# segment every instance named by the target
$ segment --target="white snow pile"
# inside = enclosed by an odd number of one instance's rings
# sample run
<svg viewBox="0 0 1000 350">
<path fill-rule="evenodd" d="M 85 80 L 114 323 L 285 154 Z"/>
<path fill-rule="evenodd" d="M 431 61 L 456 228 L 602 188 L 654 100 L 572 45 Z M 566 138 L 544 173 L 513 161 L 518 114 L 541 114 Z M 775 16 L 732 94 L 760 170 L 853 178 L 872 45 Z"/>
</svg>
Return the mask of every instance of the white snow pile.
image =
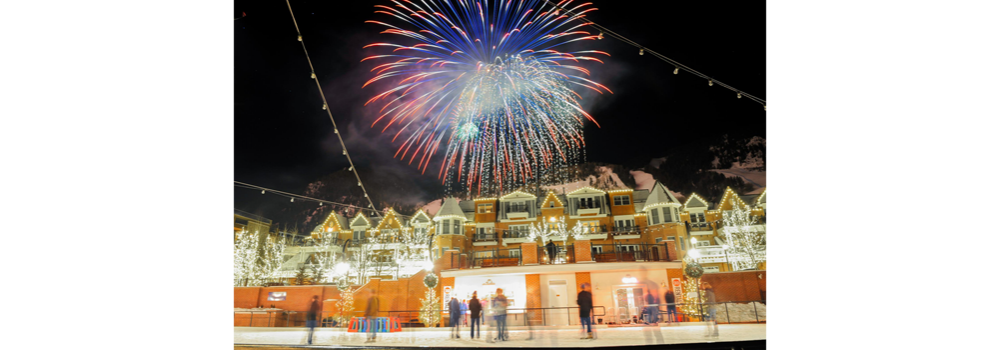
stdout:
<svg viewBox="0 0 1000 350">
<path fill-rule="evenodd" d="M 433 216 L 438 212 L 443 204 L 443 199 L 439 199 L 428 203 L 423 206 L 422 207 L 422 208 L 428 215 Z"/>
<path fill-rule="evenodd" d="M 718 304 L 716 307 L 716 317 L 718 322 L 745 322 L 766 321 L 766 305 L 757 302 L 751 303 L 730 303 Z"/>
<path fill-rule="evenodd" d="M 586 179 L 574 182 L 547 186 L 543 186 L 544 189 L 551 190 L 561 193 L 568 193 L 584 187 L 590 186 L 596 188 L 604 190 L 626 188 L 625 184 L 620 179 L 617 174 L 614 173 L 611 168 L 601 166 L 597 167 L 602 173 L 598 176 L 589 175 Z"/>
</svg>

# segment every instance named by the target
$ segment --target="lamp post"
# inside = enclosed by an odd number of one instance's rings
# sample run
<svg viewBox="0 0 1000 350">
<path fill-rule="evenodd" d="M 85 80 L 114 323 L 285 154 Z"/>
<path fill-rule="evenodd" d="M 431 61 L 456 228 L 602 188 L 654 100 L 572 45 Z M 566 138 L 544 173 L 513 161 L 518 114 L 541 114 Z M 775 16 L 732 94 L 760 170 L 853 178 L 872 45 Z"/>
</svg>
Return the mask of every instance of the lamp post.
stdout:
<svg viewBox="0 0 1000 350">
<path fill-rule="evenodd" d="M 721 247 L 723 248 L 726 260 L 727 266 L 730 272 L 732 271 L 732 268 L 728 260 L 728 251 L 729 245 L 727 244 L 725 244 Z"/>
<path fill-rule="evenodd" d="M 701 288 L 700 277 L 696 281 L 696 291 L 697 295 L 696 300 L 698 305 L 699 313 L 699 318 L 703 317 L 703 313 L 701 299 Z M 686 254 L 694 260 L 697 263 L 699 256 L 700 258 L 700 253 L 693 246 Z M 696 242 L 696 239 L 692 238 L 692 242 Z"/>
</svg>

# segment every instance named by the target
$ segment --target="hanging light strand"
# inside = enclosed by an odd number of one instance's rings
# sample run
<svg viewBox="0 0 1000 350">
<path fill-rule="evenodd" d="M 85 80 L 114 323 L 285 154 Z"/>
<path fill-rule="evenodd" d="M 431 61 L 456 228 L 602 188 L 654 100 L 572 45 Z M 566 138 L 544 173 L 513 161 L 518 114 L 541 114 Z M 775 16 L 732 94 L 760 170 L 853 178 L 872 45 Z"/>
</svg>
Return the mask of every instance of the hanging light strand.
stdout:
<svg viewBox="0 0 1000 350">
<path fill-rule="evenodd" d="M 349 208 L 351 209 L 378 212 L 378 211 L 366 207 L 330 201 L 297 194 L 293 193 L 276 190 L 238 181 L 234 181 L 234 186 L 248 189 L 261 190 L 263 195 L 265 193 L 281 196 L 280 197 L 290 198 L 290 202 L 294 204 L 294 200 L 317 202 L 321 205 L 331 205 L 337 207 Z M 396 213 L 397 216 L 402 217 L 409 218 L 413 216 Z"/>
<path fill-rule="evenodd" d="M 337 137 L 340 144 L 343 150 L 343 153 L 350 165 L 351 170 L 357 179 L 365 198 L 367 199 L 370 208 L 374 208 L 374 204 L 371 198 L 368 194 L 363 184 L 350 155 L 347 150 L 346 145 L 340 133 L 332 114 L 331 108 L 324 108 L 334 128 L 334 133 Z M 312 80 L 314 81 L 321 97 L 324 107 L 327 107 L 327 101 L 318 78 L 315 74 L 315 69 L 302 38 L 302 34 L 289 1 L 285 0 L 287 5 L 295 27 L 298 37 L 300 43 L 309 65 Z M 381 212 L 375 211 L 377 217 L 382 218 Z"/>
<path fill-rule="evenodd" d="M 644 53 L 648 53 L 658 58 L 675 66 L 675 75 L 677 69 L 680 69 L 712 82 L 732 91 L 738 93 L 742 96 L 766 106 L 766 100 L 751 95 L 719 81 L 680 63 L 633 41 L 619 34 L 588 19 L 585 19 L 581 16 L 580 20 L 600 31 L 601 39 L 605 36 L 611 37 L 640 49 L 640 56 Z M 566 16 L 572 18 L 581 15 L 564 9 Z M 548 0 L 544 0 L 545 3 L 558 8 L 558 5 Z"/>
</svg>

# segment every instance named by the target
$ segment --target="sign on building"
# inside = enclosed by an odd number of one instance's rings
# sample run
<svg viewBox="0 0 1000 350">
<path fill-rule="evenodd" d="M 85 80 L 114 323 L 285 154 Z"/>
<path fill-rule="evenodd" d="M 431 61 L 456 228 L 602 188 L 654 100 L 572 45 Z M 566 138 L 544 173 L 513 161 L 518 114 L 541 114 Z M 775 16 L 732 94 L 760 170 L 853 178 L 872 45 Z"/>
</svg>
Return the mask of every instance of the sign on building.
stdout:
<svg viewBox="0 0 1000 350">
<path fill-rule="evenodd" d="M 288 292 L 269 292 L 268 295 L 268 301 L 285 301 L 286 299 L 286 293 Z"/>
</svg>

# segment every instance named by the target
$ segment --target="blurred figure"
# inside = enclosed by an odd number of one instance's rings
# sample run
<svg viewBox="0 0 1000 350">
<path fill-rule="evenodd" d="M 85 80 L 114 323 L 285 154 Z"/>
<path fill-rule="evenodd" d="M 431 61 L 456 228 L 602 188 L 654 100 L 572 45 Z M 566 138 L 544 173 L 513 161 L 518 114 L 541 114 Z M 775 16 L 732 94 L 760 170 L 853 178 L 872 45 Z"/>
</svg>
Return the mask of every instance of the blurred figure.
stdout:
<svg viewBox="0 0 1000 350">
<path fill-rule="evenodd" d="M 306 326 L 309 328 L 308 333 L 308 337 L 307 344 L 311 345 L 313 341 L 314 329 L 317 325 L 317 321 L 318 315 L 321 311 L 321 307 L 317 295 L 314 295 L 311 301 L 309 310 L 306 316 Z"/>
<path fill-rule="evenodd" d="M 642 314 L 644 318 L 643 322 L 645 325 L 643 332 L 645 339 L 648 344 L 663 344 L 664 340 L 658 324 L 659 320 L 659 285 L 649 279 L 647 270 L 644 266 L 640 268 L 640 283 L 645 286 L 645 293 L 643 297 L 645 304 Z"/>
<path fill-rule="evenodd" d="M 590 287 L 590 283 L 584 283 L 580 285 L 582 291 L 578 293 L 577 299 L 577 303 L 579 306 L 579 314 L 581 322 L 581 327 L 586 330 L 587 336 L 580 339 L 594 339 L 592 328 L 593 304 L 592 293 L 589 291 Z"/>
<path fill-rule="evenodd" d="M 459 335 L 460 327 L 461 309 L 460 302 L 454 297 L 452 297 L 449 303 L 449 311 L 450 319 L 449 317 L 450 324 L 452 328 L 451 338 L 460 339 L 460 333 Z"/>
<path fill-rule="evenodd" d="M 499 287 L 496 291 L 497 295 L 493 300 L 493 308 L 495 316 L 496 326 L 498 334 L 497 339 L 499 341 L 505 341 L 509 340 L 509 336 L 507 332 L 506 322 L 506 318 L 508 302 L 507 298 L 503 294 L 503 290 Z"/>
<path fill-rule="evenodd" d="M 673 322 L 677 322 L 676 318 L 677 316 L 675 301 L 675 297 L 672 291 L 668 290 L 664 296 L 664 302 L 666 305 L 666 311 L 665 322 L 671 323 Z"/>
<path fill-rule="evenodd" d="M 483 304 L 486 309 L 484 310 L 483 325 L 488 329 L 486 343 L 492 343 L 496 342 L 496 338 L 493 334 L 496 328 L 494 305 L 494 299 L 487 296 Z"/>
<path fill-rule="evenodd" d="M 482 326 L 480 322 L 482 315 L 482 306 L 477 296 L 477 292 L 474 291 L 472 295 L 472 299 L 469 300 L 469 308 L 471 320 L 470 327 L 471 327 L 470 334 L 470 338 L 475 339 L 479 339 Z"/>
<path fill-rule="evenodd" d="M 706 330 L 705 337 L 719 337 L 718 327 L 716 319 L 716 300 L 713 288 L 708 282 L 702 283 L 702 287 L 705 297 L 708 315 L 706 319 L 708 325 Z"/>
<path fill-rule="evenodd" d="M 558 249 L 557 247 L 552 240 L 548 240 L 550 241 L 545 245 L 546 249 L 549 260 L 549 264 L 555 264 L 555 261 L 558 253 Z"/>
<path fill-rule="evenodd" d="M 369 289 L 370 296 L 367 302 L 367 306 L 365 312 L 365 316 L 368 327 L 368 336 L 366 342 L 367 343 L 376 341 L 376 334 L 375 330 L 376 326 L 376 321 L 379 309 L 379 300 L 374 289 Z"/>
<path fill-rule="evenodd" d="M 468 326 L 468 323 L 467 316 L 469 308 L 469 304 L 467 300 L 463 300 L 461 304 L 461 315 L 462 325 L 464 326 Z"/>
</svg>

